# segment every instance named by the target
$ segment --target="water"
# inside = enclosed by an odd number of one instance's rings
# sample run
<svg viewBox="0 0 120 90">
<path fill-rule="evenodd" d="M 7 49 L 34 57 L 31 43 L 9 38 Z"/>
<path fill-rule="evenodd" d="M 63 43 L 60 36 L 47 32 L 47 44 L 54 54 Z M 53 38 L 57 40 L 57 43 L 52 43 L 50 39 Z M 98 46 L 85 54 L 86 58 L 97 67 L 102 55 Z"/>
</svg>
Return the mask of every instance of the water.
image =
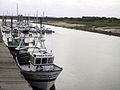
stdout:
<svg viewBox="0 0 120 90">
<path fill-rule="evenodd" d="M 50 35 L 46 35 L 46 42 L 45 40 L 46 45 L 49 50 L 52 49 L 55 56 L 55 64 L 59 65 L 59 66 L 63 67 L 63 71 L 62 72 L 57 79 L 55 84 L 56 88 L 56 90 L 120 90 L 120 37 L 117 37 L 100 34 L 88 32 L 80 31 L 69 29 L 58 27 L 51 26 L 47 26 L 47 27 L 51 27 L 55 32 L 54 34 Z"/>
</svg>

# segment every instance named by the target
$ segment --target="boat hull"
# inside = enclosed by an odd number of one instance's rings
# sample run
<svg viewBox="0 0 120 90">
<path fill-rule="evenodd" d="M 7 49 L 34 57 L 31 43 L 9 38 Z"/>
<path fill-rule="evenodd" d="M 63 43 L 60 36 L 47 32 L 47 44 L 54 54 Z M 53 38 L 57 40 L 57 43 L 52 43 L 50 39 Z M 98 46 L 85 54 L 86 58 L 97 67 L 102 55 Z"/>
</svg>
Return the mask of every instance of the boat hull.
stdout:
<svg viewBox="0 0 120 90">
<path fill-rule="evenodd" d="M 62 69 L 58 71 L 50 71 L 48 72 L 44 71 L 46 72 L 42 71 L 38 72 L 26 71 L 22 71 L 22 73 L 26 79 L 30 84 L 32 86 L 40 89 L 47 90 L 51 88 L 54 84 L 56 79 L 60 73 Z"/>
<path fill-rule="evenodd" d="M 58 65 L 52 64 L 51 63 L 52 66 L 56 68 L 57 69 L 46 71 L 34 71 L 26 70 L 22 68 L 22 65 L 20 65 L 18 60 L 16 56 L 16 61 L 20 69 L 22 74 L 24 75 L 25 79 L 29 82 L 32 87 L 34 87 L 44 90 L 48 90 L 54 85 L 55 81 L 60 73 L 63 69 L 62 68 L 57 66 Z M 29 66 L 28 67 L 29 69 Z"/>
</svg>

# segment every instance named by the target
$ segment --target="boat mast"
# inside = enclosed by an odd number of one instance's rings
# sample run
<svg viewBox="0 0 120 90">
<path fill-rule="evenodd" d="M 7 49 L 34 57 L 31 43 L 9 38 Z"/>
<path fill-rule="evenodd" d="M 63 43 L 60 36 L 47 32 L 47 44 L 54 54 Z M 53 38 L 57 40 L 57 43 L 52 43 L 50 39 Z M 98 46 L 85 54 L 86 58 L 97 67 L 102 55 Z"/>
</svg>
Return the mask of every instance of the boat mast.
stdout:
<svg viewBox="0 0 120 90">
<path fill-rule="evenodd" d="M 36 48 L 39 41 L 40 45 L 40 51 L 44 52 L 48 51 L 47 50 L 44 43 L 45 39 L 43 37 L 43 32 L 42 34 L 43 26 L 43 22 L 42 24 L 43 20 L 43 17 L 40 17 L 40 29 L 38 31 L 39 35 L 38 40 L 36 43 L 36 44 L 35 46 Z M 32 53 L 34 53 L 35 47 L 34 49 Z M 37 18 L 38 18 L 38 17 L 37 16 Z"/>
<path fill-rule="evenodd" d="M 36 18 L 37 16 L 36 21 L 36 25 L 37 27 L 38 19 L 38 11 L 37 9 Z"/>
<path fill-rule="evenodd" d="M 44 30 L 43 32 L 44 28 L 43 22 L 44 16 L 44 12 L 42 17 L 40 17 L 40 36 L 39 40 L 40 40 L 41 49 L 46 49 L 44 42 L 45 40 L 43 38 L 43 34 Z"/>
<path fill-rule="evenodd" d="M 17 17 L 18 15 L 18 2 L 17 4 Z"/>
</svg>

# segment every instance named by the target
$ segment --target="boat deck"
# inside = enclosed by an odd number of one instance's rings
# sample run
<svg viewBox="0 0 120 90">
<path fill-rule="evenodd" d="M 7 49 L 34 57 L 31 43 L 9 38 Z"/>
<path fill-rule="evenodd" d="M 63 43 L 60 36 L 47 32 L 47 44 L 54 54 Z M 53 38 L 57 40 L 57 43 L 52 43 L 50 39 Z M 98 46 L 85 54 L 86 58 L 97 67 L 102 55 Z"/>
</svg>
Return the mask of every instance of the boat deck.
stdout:
<svg viewBox="0 0 120 90">
<path fill-rule="evenodd" d="M 50 66 L 43 66 L 43 71 L 48 71 L 55 70 L 53 71 L 58 70 L 59 70 L 61 69 L 54 65 Z M 21 65 L 21 68 L 26 71 L 30 71 L 29 65 Z"/>
<path fill-rule="evenodd" d="M 15 62 L 15 61 L 10 53 L 8 49 L 5 45 L 2 40 L 2 36 L 0 32 L 0 90 L 32 90 L 32 89 L 31 87 L 20 73 L 20 71 L 16 63 Z"/>
</svg>

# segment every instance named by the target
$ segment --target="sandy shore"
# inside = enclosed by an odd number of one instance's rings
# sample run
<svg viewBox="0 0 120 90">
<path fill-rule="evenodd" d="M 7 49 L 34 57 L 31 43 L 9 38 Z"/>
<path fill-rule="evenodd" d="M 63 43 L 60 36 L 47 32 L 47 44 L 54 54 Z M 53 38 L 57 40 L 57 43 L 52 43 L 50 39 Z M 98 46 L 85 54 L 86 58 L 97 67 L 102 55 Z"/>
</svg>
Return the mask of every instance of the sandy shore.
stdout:
<svg viewBox="0 0 120 90">
<path fill-rule="evenodd" d="M 58 21 L 60 22 L 56 21 L 57 22 L 53 21 L 55 22 L 51 21 L 49 21 L 44 24 L 46 24 L 56 26 L 68 28 L 72 28 L 73 29 L 87 31 L 92 32 L 105 34 L 110 35 L 116 36 L 120 36 L 120 27 L 94 27 L 94 26 L 91 28 L 92 27 L 88 28 L 90 27 L 86 28 L 84 27 L 87 25 L 81 24 L 72 24 L 64 22 L 60 21 L 62 22 Z"/>
</svg>

